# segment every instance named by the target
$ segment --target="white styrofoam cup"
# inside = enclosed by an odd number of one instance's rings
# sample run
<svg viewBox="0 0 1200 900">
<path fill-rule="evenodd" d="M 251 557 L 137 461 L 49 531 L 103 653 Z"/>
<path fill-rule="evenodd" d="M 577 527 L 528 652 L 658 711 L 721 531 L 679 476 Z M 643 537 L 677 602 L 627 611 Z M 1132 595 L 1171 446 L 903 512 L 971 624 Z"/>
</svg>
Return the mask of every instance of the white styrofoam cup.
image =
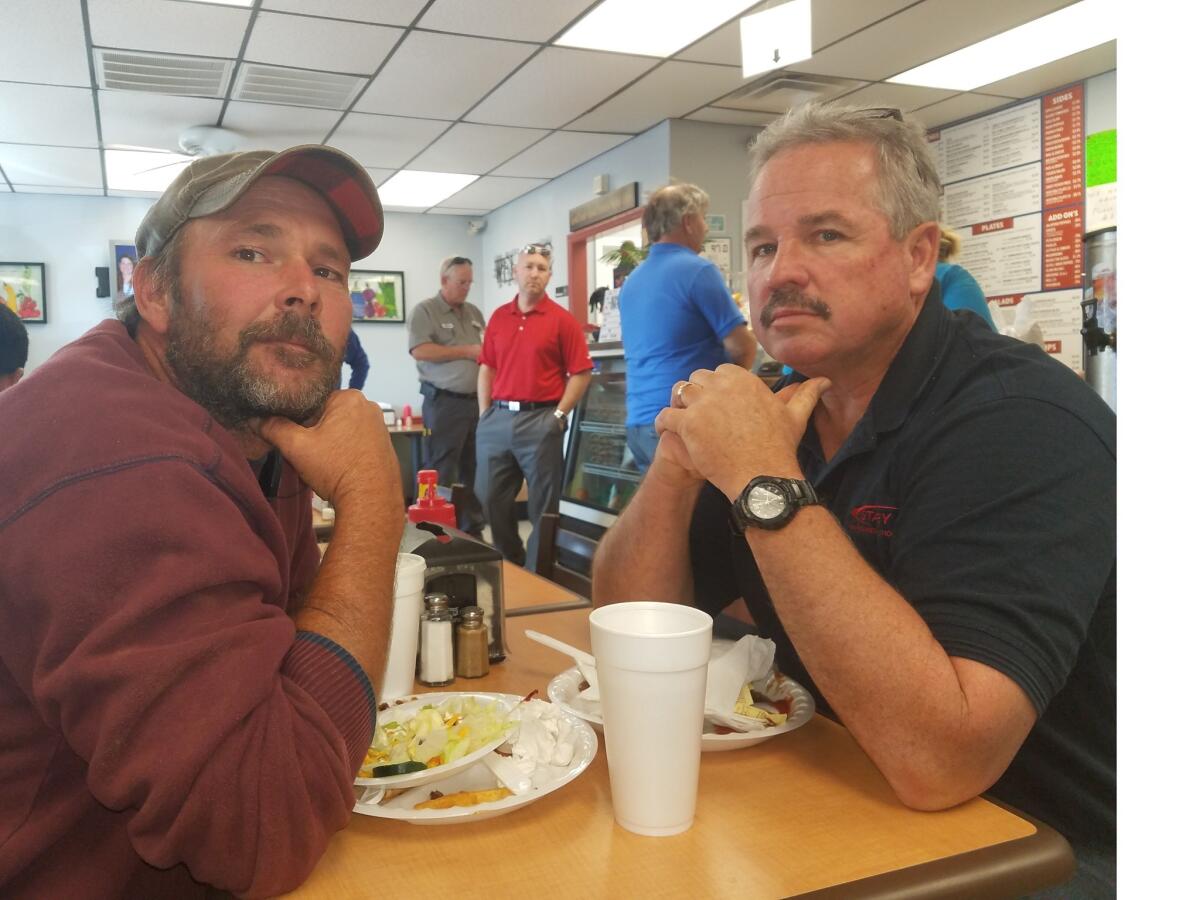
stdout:
<svg viewBox="0 0 1200 900">
<path fill-rule="evenodd" d="M 707 668 L 712 638 L 712 617 L 700 610 L 680 604 L 638 601 L 612 604 L 595 609 L 589 616 L 591 647 L 596 660 L 606 752 L 615 817 L 618 825 L 634 833 L 656 836 L 675 835 L 690 828 L 695 814 L 701 753 Z"/>
<path fill-rule="evenodd" d="M 389 701 L 411 694 L 413 690 L 418 646 L 420 618 L 423 606 L 426 560 L 416 554 L 400 553 L 397 559 L 394 587 L 394 601 L 393 620 L 388 654 L 380 700 Z"/>
</svg>

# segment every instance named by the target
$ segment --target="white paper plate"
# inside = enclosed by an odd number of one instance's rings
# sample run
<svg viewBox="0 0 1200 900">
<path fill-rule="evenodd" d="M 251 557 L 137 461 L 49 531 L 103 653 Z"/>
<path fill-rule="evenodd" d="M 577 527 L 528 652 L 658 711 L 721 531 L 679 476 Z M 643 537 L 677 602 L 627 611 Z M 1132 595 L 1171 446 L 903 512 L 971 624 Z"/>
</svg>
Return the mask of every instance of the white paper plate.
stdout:
<svg viewBox="0 0 1200 900">
<path fill-rule="evenodd" d="M 438 781 L 475 763 L 497 748 L 508 738 L 504 735 L 453 762 L 412 773 L 379 778 L 357 777 L 354 784 L 365 787 L 378 786 L 389 788 L 413 787 Z M 418 695 L 395 704 L 378 713 L 378 722 L 401 721 L 410 718 L 421 708 L 429 704 L 439 706 L 453 698 L 471 698 L 502 702 L 511 707 L 522 699 L 518 696 L 495 693 L 473 692 L 442 692 Z"/>
<path fill-rule="evenodd" d="M 417 824 L 441 825 L 484 820 L 505 814 L 533 803 L 572 781 L 584 771 L 596 756 L 598 741 L 594 730 L 586 723 L 564 711 L 564 716 L 576 731 L 575 751 L 568 767 L 538 766 L 533 775 L 534 788 L 526 794 L 509 796 L 501 800 L 469 807 L 417 810 L 414 805 L 429 799 L 434 788 L 446 795 L 457 791 L 490 789 L 498 786 L 497 779 L 483 762 L 478 762 L 466 769 L 457 771 L 435 783 L 415 787 L 383 804 L 363 802 L 356 803 L 353 811 L 365 815 L 399 820 Z M 383 789 L 359 789 L 359 795 L 368 800 Z"/>
<path fill-rule="evenodd" d="M 741 749 L 755 745 L 798 728 L 810 720 L 815 712 L 815 705 L 811 694 L 794 680 L 777 672 L 773 672 L 752 684 L 752 689 L 772 700 L 790 700 L 791 704 L 788 719 L 780 726 L 770 726 L 758 732 L 718 734 L 713 730 L 713 725 L 706 720 L 702 738 L 702 751 L 708 752 Z M 578 698 L 584 678 L 577 667 L 572 667 L 556 676 L 548 685 L 548 698 L 582 719 L 593 724 L 598 731 L 602 731 L 603 723 L 599 701 Z"/>
</svg>

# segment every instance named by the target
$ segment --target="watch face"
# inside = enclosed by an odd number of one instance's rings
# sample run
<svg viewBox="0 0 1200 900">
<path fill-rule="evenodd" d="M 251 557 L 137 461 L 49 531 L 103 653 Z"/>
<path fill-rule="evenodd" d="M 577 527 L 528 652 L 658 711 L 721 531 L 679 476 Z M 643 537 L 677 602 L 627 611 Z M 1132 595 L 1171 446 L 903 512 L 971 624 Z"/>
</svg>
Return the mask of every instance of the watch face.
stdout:
<svg viewBox="0 0 1200 900">
<path fill-rule="evenodd" d="M 746 500 L 746 506 L 751 515 L 761 520 L 768 521 L 778 518 L 784 514 L 788 507 L 786 495 L 780 487 L 774 484 L 765 483 L 757 485 L 751 489 Z"/>
</svg>

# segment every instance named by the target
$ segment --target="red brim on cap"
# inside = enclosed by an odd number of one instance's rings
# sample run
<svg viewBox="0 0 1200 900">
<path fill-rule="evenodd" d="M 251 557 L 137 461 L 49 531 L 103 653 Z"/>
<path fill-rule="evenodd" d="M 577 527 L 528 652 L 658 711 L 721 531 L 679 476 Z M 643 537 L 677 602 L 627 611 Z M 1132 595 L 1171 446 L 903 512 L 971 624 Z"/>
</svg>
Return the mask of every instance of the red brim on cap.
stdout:
<svg viewBox="0 0 1200 900">
<path fill-rule="evenodd" d="M 331 148 L 304 147 L 284 152 L 270 163 L 261 174 L 288 177 L 309 185 L 327 200 L 338 219 L 353 261 L 369 256 L 379 245 L 383 230 L 383 212 L 373 185 L 364 171 L 349 157 Z"/>
</svg>

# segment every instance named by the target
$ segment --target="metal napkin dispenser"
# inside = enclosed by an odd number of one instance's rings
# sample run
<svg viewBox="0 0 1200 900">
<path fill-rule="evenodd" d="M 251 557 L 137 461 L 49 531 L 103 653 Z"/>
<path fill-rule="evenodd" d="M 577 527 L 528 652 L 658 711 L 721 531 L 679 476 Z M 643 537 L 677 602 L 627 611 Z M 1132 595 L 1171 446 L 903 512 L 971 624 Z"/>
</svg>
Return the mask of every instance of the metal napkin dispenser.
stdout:
<svg viewBox="0 0 1200 900">
<path fill-rule="evenodd" d="M 503 555 L 490 546 L 465 537 L 450 537 L 434 525 L 435 530 L 422 523 L 436 536 L 410 550 L 426 559 L 425 593 L 437 592 L 447 594 L 456 618 L 458 609 L 470 606 L 480 606 L 484 613 L 484 623 L 489 635 L 489 662 L 505 660 L 503 582 Z"/>
</svg>

